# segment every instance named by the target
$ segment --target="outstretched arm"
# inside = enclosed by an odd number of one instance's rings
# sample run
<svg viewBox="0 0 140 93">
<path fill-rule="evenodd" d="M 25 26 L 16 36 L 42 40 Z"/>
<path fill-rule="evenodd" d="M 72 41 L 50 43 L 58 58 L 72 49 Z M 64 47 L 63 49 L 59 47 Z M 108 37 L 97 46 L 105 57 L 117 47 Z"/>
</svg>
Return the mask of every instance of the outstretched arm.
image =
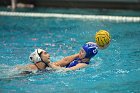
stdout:
<svg viewBox="0 0 140 93">
<path fill-rule="evenodd" d="M 30 65 L 22 66 L 16 66 L 16 69 L 22 71 L 26 71 L 37 70 L 36 66 L 32 64 L 28 64 Z"/>
<path fill-rule="evenodd" d="M 58 66 L 64 67 L 65 66 L 74 60 L 74 59 L 79 57 L 79 54 L 74 54 L 76 55 L 73 55 L 65 57 L 62 59 L 53 63 L 53 65 Z"/>
<path fill-rule="evenodd" d="M 75 66 L 68 68 L 63 69 L 66 71 L 68 71 L 75 70 L 86 67 L 88 65 L 84 63 L 80 63 Z"/>
<path fill-rule="evenodd" d="M 86 67 L 88 65 L 84 63 L 81 63 L 77 64 L 77 65 L 70 68 L 65 68 L 51 64 L 49 66 L 53 68 L 53 69 L 62 70 L 65 72 L 68 71 L 76 70 L 82 68 Z"/>
</svg>

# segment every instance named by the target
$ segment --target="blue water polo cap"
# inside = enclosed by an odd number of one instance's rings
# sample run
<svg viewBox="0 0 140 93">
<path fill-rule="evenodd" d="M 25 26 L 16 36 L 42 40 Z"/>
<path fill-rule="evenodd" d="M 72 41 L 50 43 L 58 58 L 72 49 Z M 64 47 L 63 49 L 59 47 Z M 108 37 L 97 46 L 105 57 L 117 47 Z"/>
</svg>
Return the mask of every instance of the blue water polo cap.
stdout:
<svg viewBox="0 0 140 93">
<path fill-rule="evenodd" d="M 90 42 L 85 44 L 81 47 L 85 50 L 86 53 L 85 58 L 91 58 L 95 56 L 98 52 L 98 45 L 97 47 L 96 43 Z"/>
</svg>

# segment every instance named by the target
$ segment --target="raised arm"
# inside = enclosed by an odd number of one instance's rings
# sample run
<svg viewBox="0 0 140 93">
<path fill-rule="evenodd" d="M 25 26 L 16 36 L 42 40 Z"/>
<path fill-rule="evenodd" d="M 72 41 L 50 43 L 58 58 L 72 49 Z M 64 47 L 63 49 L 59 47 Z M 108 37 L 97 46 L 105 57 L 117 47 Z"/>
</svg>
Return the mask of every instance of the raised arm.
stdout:
<svg viewBox="0 0 140 93">
<path fill-rule="evenodd" d="M 74 60 L 74 59 L 79 57 L 79 54 L 75 54 L 70 56 L 65 57 L 62 59 L 53 63 L 53 65 L 64 67 L 65 66 Z"/>
</svg>

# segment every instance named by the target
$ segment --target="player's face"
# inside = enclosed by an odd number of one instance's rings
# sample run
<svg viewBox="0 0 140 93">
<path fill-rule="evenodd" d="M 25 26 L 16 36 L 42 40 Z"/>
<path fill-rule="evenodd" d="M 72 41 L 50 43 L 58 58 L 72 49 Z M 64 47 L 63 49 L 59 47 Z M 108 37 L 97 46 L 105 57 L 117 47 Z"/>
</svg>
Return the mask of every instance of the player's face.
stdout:
<svg viewBox="0 0 140 93">
<path fill-rule="evenodd" d="M 41 56 L 42 60 L 47 63 L 50 63 L 50 54 L 45 51 L 42 51 Z"/>
</svg>

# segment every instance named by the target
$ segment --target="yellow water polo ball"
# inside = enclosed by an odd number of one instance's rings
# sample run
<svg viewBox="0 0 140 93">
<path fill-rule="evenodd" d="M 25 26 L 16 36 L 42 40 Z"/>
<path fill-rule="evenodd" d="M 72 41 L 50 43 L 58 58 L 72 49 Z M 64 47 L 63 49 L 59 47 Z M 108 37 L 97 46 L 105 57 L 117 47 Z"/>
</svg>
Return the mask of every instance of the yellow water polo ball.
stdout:
<svg viewBox="0 0 140 93">
<path fill-rule="evenodd" d="M 95 38 L 96 42 L 99 47 L 104 48 L 108 46 L 110 42 L 111 38 L 109 32 L 105 30 L 100 30 L 96 33 Z"/>
</svg>

